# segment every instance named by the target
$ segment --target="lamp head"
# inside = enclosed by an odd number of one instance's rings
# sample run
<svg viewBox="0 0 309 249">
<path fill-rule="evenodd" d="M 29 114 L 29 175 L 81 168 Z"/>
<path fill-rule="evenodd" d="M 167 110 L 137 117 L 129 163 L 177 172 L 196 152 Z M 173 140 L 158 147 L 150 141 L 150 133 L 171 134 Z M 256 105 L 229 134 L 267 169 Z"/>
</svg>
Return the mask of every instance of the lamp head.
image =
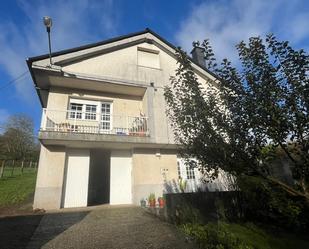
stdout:
<svg viewBox="0 0 309 249">
<path fill-rule="evenodd" d="M 52 25 L 52 21 L 51 17 L 47 16 L 46 16 L 44 17 L 43 18 L 43 22 L 47 29 L 50 29 Z"/>
</svg>

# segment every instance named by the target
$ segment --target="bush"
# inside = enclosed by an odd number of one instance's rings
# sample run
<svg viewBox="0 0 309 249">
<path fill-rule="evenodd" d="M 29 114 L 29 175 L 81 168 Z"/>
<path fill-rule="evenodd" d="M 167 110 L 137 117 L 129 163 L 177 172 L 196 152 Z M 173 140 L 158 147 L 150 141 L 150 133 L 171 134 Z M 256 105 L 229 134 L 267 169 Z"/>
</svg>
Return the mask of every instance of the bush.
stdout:
<svg viewBox="0 0 309 249">
<path fill-rule="evenodd" d="M 230 231 L 227 224 L 223 223 L 213 224 L 215 223 L 208 223 L 207 225 L 203 225 L 197 224 L 189 223 L 181 226 L 181 229 L 188 235 L 192 237 L 200 248 L 207 249 L 253 249 L 253 247 L 247 244 Z"/>
<path fill-rule="evenodd" d="M 208 223 L 207 225 L 187 224 L 181 226 L 182 231 L 193 238 L 199 248 L 204 249 L 284 249 L 305 248 L 309 248 L 309 243 L 307 235 L 300 236 L 300 234 L 294 234 L 289 232 L 279 231 L 277 229 L 273 229 L 269 227 L 265 228 L 259 227 L 251 223 L 225 223 L 221 222 L 217 224 L 213 223 Z"/>
<path fill-rule="evenodd" d="M 176 224 L 193 223 L 200 223 L 204 221 L 204 217 L 203 216 L 198 209 L 194 208 L 191 204 L 184 203 L 181 204 L 183 205 L 177 205 L 176 209 L 175 210 L 175 216 L 173 220 Z"/>
<path fill-rule="evenodd" d="M 244 202 L 246 206 L 246 213 L 247 219 L 254 220 L 268 224 L 272 224 L 294 229 L 308 229 L 309 223 L 309 214 L 308 205 L 304 199 L 290 195 L 279 187 L 268 181 L 260 177 L 254 176 L 238 177 L 238 184 L 244 195 Z"/>
</svg>

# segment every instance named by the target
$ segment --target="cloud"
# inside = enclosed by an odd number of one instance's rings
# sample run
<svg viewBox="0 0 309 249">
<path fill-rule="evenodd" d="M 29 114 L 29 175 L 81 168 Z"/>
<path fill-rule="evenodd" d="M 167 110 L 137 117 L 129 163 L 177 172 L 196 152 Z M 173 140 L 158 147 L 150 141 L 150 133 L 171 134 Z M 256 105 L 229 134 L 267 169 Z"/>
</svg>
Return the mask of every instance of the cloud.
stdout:
<svg viewBox="0 0 309 249">
<path fill-rule="evenodd" d="M 302 43 L 304 40 L 309 38 L 309 31 L 308 27 L 309 13 L 306 9 L 302 8 L 306 1 L 288 1 L 280 0 L 274 1 L 262 0 L 258 1 L 252 0 L 235 0 L 227 1 L 219 0 L 217 1 L 209 1 L 196 5 L 192 6 L 191 10 L 180 26 L 180 30 L 175 35 L 177 41 L 186 51 L 191 51 L 192 45 L 192 41 L 197 40 L 209 39 L 218 58 L 228 58 L 234 62 L 237 58 L 237 52 L 235 48 L 236 44 L 243 40 L 245 41 L 252 36 L 263 36 L 268 33 L 272 32 L 280 38 L 291 41 L 293 45 L 307 45 Z"/>
<path fill-rule="evenodd" d="M 95 1 L 81 0 L 69 1 L 56 0 L 52 1 L 18 1 L 19 10 L 25 15 L 20 16 L 18 20 L 3 20 L 0 24 L 0 44 L 1 50 L 0 65 L 9 78 L 15 78 L 27 70 L 25 59 L 29 57 L 49 52 L 48 51 L 47 34 L 42 22 L 42 17 L 47 15 L 52 17 L 53 21 L 52 34 L 51 32 L 52 42 L 52 51 L 55 51 L 101 40 L 114 34 L 117 29 L 118 17 L 112 1 L 110 0 Z M 15 84 L 16 94 L 29 103 L 33 103 L 34 88 L 29 75 Z"/>
</svg>

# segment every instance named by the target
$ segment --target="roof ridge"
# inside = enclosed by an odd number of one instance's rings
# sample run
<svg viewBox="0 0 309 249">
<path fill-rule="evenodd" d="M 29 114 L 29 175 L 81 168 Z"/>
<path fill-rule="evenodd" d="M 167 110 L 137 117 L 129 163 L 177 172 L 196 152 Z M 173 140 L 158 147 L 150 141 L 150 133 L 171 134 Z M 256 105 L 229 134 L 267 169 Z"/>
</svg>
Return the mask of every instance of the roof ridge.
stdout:
<svg viewBox="0 0 309 249">
<path fill-rule="evenodd" d="M 168 41 L 150 28 L 146 27 L 144 30 L 130 33 L 126 35 L 123 35 L 103 40 L 102 41 L 76 47 L 55 52 L 51 53 L 51 56 L 57 56 L 75 52 L 82 50 L 87 49 L 106 44 L 111 43 L 117 41 L 135 36 L 144 34 L 149 33 L 151 34 L 175 50 L 177 50 L 177 47 Z M 49 54 L 44 54 L 38 56 L 27 58 L 27 62 L 29 69 L 31 68 L 31 64 L 35 61 L 49 58 Z M 216 78 L 220 78 L 217 75 L 202 65 L 201 65 L 197 63 L 189 56 L 188 57 L 190 61 L 198 66 L 211 75 Z"/>
<path fill-rule="evenodd" d="M 148 28 L 144 29 L 145 30 L 130 33 L 126 35 L 115 36 L 115 37 L 107 39 L 101 41 L 83 45 L 67 49 L 65 49 L 54 52 L 51 53 L 51 56 L 57 56 L 82 50 L 87 49 L 106 44 L 114 42 L 120 40 L 132 37 L 138 35 L 144 34 L 148 32 L 154 34 L 155 32 Z M 45 54 L 27 58 L 27 61 L 31 62 L 44 59 L 49 58 L 49 53 Z"/>
</svg>

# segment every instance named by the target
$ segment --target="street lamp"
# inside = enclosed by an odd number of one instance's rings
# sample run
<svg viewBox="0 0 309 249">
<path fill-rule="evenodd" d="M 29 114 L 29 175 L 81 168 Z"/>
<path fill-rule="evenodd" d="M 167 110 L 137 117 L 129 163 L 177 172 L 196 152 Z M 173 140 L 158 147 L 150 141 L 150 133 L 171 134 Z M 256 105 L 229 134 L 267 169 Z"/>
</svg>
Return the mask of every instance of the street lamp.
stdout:
<svg viewBox="0 0 309 249">
<path fill-rule="evenodd" d="M 48 34 L 49 50 L 50 65 L 52 65 L 51 50 L 51 45 L 50 34 L 50 30 L 52 26 L 52 20 L 49 16 L 45 16 L 44 18 L 43 16 L 43 22 L 46 28 L 46 30 Z"/>
</svg>

